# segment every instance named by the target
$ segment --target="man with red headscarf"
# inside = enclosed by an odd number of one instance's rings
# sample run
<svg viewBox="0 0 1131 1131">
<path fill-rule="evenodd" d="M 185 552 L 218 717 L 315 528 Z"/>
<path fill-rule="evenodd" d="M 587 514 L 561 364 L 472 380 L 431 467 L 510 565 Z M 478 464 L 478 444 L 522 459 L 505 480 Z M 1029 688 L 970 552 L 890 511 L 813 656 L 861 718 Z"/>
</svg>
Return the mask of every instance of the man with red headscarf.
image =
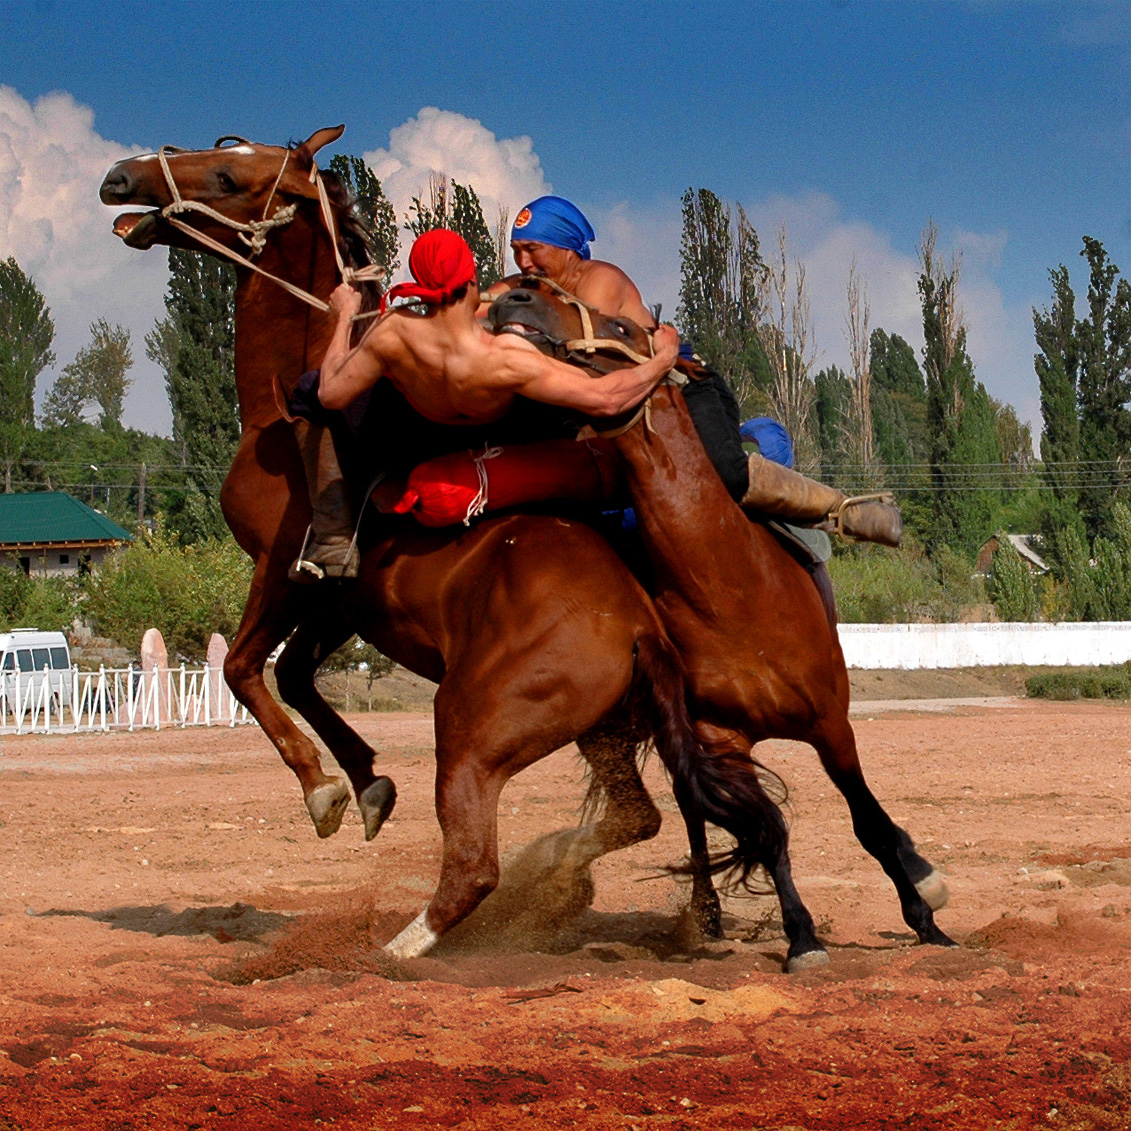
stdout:
<svg viewBox="0 0 1131 1131">
<path fill-rule="evenodd" d="M 453 231 L 438 229 L 420 235 L 410 252 L 409 267 L 415 282 L 395 285 L 383 299 L 383 316 L 369 328 L 357 346 L 350 348 L 352 317 L 360 309 L 360 294 L 345 283 L 329 297 L 337 322 L 322 365 L 317 398 L 326 409 L 343 409 L 384 377 L 420 416 L 439 426 L 472 427 L 498 423 L 518 397 L 575 410 L 589 416 L 614 416 L 637 405 L 672 367 L 678 354 L 678 335 L 669 327 L 661 327 L 654 336 L 655 356 L 643 364 L 598 378 L 547 357 L 517 335 L 491 335 L 476 319 L 479 297 L 475 262 L 467 243 Z M 356 576 L 357 557 L 343 476 L 334 458 L 330 437 L 312 423 L 303 446 L 314 512 L 310 538 L 291 574 L 294 579 Z M 408 297 L 423 303 L 423 311 L 401 306 L 384 312 L 385 302 Z"/>
</svg>

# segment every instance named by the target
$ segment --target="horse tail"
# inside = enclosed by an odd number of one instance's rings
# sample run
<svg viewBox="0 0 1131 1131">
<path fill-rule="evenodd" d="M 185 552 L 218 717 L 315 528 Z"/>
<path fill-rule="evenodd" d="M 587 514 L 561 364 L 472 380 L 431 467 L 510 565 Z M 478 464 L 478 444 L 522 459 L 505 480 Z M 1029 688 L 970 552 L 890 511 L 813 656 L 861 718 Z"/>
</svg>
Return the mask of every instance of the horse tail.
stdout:
<svg viewBox="0 0 1131 1131">
<path fill-rule="evenodd" d="M 660 758 L 685 799 L 690 799 L 701 818 L 726 830 L 736 841 L 729 851 L 711 855 L 710 873 L 726 873 L 732 882 L 752 890 L 751 873 L 761 865 L 771 868 L 787 854 L 788 830 L 779 805 L 786 800 L 787 790 L 780 778 L 744 751 L 727 748 L 710 749 L 697 738 L 686 702 L 686 680 L 681 660 L 666 635 L 648 635 L 638 642 L 633 691 L 639 709 L 648 722 Z"/>
</svg>

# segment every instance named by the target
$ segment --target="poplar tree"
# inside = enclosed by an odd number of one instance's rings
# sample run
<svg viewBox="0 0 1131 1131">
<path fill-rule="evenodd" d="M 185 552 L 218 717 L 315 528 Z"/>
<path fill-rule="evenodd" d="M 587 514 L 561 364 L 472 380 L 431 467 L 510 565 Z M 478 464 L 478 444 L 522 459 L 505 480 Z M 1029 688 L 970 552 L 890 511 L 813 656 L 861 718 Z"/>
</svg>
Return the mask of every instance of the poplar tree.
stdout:
<svg viewBox="0 0 1131 1131">
<path fill-rule="evenodd" d="M 236 279 L 235 268 L 214 258 L 173 248 L 169 253 L 170 281 L 165 303 L 168 314 L 146 338 L 147 355 L 163 367 L 173 416 L 173 435 L 180 452 L 188 488 L 182 498 L 170 507 L 170 521 L 187 540 L 221 534 L 226 528 L 219 506 L 219 492 L 239 441 L 240 430 L 234 368 L 234 298 Z"/>
<path fill-rule="evenodd" d="M 1101 242 L 1085 235 L 1081 254 L 1089 263 L 1088 316 L 1077 323 L 1074 334 L 1080 416 L 1080 458 L 1090 462 L 1093 482 L 1079 491 L 1080 506 L 1088 532 L 1094 536 L 1105 527 L 1116 492 L 1115 471 L 1131 450 L 1131 413 L 1126 406 L 1131 397 L 1131 283 L 1119 276 L 1119 270 L 1110 260 Z"/>
<path fill-rule="evenodd" d="M 933 522 L 928 541 L 933 550 L 946 546 L 969 555 L 992 533 L 1000 502 L 992 469 L 1001 463 L 993 406 L 983 385 L 975 379 L 973 364 L 966 351 L 966 330 L 957 303 L 959 264 L 957 258 L 947 267 L 935 255 L 936 229 L 929 224 L 920 246 L 921 271 L 919 285 L 924 323 L 924 366 L 927 389 L 927 416 L 931 439 L 930 463 L 933 494 Z"/>
<path fill-rule="evenodd" d="M 399 231 L 394 208 L 385 195 L 380 181 L 360 157 L 338 154 L 330 160 L 329 169 L 341 182 L 351 197 L 353 209 L 364 230 L 365 240 L 372 262 L 384 269 L 387 284 L 399 267 Z"/>
<path fill-rule="evenodd" d="M 1052 306 L 1046 310 L 1033 310 L 1034 331 L 1039 353 L 1034 356 L 1034 367 L 1038 377 L 1043 428 L 1040 443 L 1045 493 L 1044 535 L 1049 539 L 1056 530 L 1081 523 L 1077 482 L 1080 453 L 1080 428 L 1077 404 L 1078 369 L 1076 339 L 1075 297 L 1066 267 L 1062 264 L 1049 272 L 1053 290 Z"/>
<path fill-rule="evenodd" d="M 470 247 L 476 262 L 480 288 L 485 288 L 502 278 L 496 236 L 487 225 L 478 196 L 473 187 L 462 185 L 442 174 L 431 176 L 426 200 L 423 196 L 413 197 L 405 219 L 405 228 L 417 237 L 428 231 L 442 227 L 449 228 L 463 237 Z"/>
<path fill-rule="evenodd" d="M 52 347 L 55 331 L 49 308 L 35 283 L 20 267 L 13 256 L 0 263 L 0 458 L 4 466 L 4 490 L 11 492 L 11 467 L 24 453 L 28 432 L 34 428 L 34 393 L 37 376 L 56 360 Z"/>
<path fill-rule="evenodd" d="M 766 269 L 760 254 L 758 236 L 741 206 L 725 204 L 711 190 L 688 188 L 682 197 L 681 286 L 676 321 L 681 337 L 709 364 L 729 380 L 746 416 L 769 410 L 768 392 L 773 378 L 757 331 L 764 314 L 762 284 Z"/>
<path fill-rule="evenodd" d="M 880 327 L 870 334 L 870 350 L 873 388 L 872 409 L 877 458 L 879 463 L 889 468 L 926 464 L 929 458 L 929 443 L 927 429 L 927 399 L 925 382 L 912 346 L 898 334 L 890 335 Z"/>
</svg>

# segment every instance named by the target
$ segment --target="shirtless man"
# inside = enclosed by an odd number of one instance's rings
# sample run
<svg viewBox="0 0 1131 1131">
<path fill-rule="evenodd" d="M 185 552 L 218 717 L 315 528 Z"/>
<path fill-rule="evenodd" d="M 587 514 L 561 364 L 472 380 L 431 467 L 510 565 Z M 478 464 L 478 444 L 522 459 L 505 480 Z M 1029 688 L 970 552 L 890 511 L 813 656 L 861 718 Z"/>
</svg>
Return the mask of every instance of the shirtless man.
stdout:
<svg viewBox="0 0 1131 1131">
<path fill-rule="evenodd" d="M 382 316 L 367 331 L 357 346 L 350 348 L 352 316 L 360 310 L 360 294 L 347 285 L 338 286 L 329 299 L 337 320 L 321 369 L 317 397 L 325 409 L 341 409 L 385 377 L 423 418 L 441 426 L 482 426 L 499 421 L 519 397 L 576 410 L 588 416 L 613 416 L 634 407 L 676 363 L 679 337 L 671 327 L 659 327 L 654 336 L 654 356 L 643 364 L 598 378 L 544 356 L 533 345 L 514 335 L 493 336 L 476 321 L 479 296 L 474 258 L 466 242 L 454 232 L 438 228 L 419 237 L 410 252 L 409 267 L 416 282 L 396 285 L 382 300 Z M 305 421 L 300 442 L 308 472 L 314 515 L 310 540 L 290 573 L 295 580 L 356 576 L 357 555 L 341 472 L 333 459 L 332 442 L 318 426 Z M 401 307 L 385 312 L 385 303 L 398 297 L 420 299 L 425 305 L 423 312 Z"/>
<path fill-rule="evenodd" d="M 719 374 L 704 366 L 703 380 L 691 381 L 684 387 L 685 402 L 706 450 L 729 493 L 747 510 L 793 523 L 810 524 L 834 518 L 839 532 L 855 539 L 898 545 L 901 527 L 898 509 L 887 503 L 871 501 L 846 505 L 844 494 L 753 452 L 748 456 L 742 446 L 739 409 L 731 389 Z M 520 274 L 545 277 L 606 315 L 629 318 L 649 330 L 656 322 L 630 278 L 615 265 L 591 258 L 589 243 L 596 235 L 587 218 L 575 205 L 561 197 L 543 196 L 526 205 L 517 215 L 511 232 L 511 249 Z M 513 277 L 494 285 L 487 294 L 493 298 L 517 284 Z"/>
</svg>

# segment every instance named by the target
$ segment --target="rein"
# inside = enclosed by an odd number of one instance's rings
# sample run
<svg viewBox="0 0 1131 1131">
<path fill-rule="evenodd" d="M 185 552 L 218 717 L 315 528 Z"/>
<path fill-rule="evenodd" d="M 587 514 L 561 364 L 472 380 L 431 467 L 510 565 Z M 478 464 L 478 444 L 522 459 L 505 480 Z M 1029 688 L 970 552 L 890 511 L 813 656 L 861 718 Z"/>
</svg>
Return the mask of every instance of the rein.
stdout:
<svg viewBox="0 0 1131 1131">
<path fill-rule="evenodd" d="M 233 220 L 205 203 L 183 199 L 168 162 L 168 155 L 188 151 L 172 146 L 162 146 L 156 154 L 173 201 L 158 211 L 164 220 L 214 252 L 274 282 L 294 296 L 325 313 L 331 309 L 328 304 L 302 288 L 261 268 L 252 259 L 264 250 L 269 232 L 290 223 L 298 212 L 298 202 L 280 206 L 269 216 L 269 211 L 289 162 L 291 151 L 286 151 L 260 220 L 246 222 Z M 383 270 L 375 264 L 356 269 L 346 265 L 341 253 L 333 210 L 320 170 L 313 162 L 309 180 L 316 186 L 322 215 L 340 275 L 344 282 L 377 282 L 383 278 Z M 249 249 L 249 256 L 242 256 L 206 234 L 177 218 L 177 213 L 197 211 L 234 230 Z M 251 145 L 245 139 L 228 134 L 217 142 L 218 149 L 224 141 L 232 140 Z M 354 321 L 373 316 L 376 311 L 354 316 Z"/>
</svg>

